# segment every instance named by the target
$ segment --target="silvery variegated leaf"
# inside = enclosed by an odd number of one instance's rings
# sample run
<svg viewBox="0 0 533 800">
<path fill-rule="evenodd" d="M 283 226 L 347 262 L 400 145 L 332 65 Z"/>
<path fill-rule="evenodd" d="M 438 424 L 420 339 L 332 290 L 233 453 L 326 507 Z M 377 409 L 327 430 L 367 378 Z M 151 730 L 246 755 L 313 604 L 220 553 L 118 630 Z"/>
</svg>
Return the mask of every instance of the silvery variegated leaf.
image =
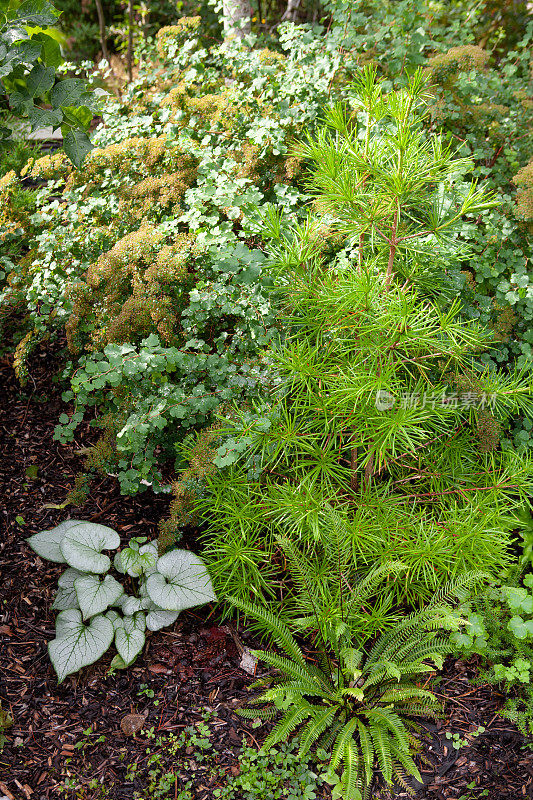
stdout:
<svg viewBox="0 0 533 800">
<path fill-rule="evenodd" d="M 103 615 L 94 616 L 88 624 L 84 624 L 80 611 L 76 609 L 69 609 L 59 613 L 56 622 L 56 638 L 48 644 L 49 654 L 60 684 L 68 674 L 71 674 L 97 661 L 107 650 L 112 643 L 115 632 L 112 622 Z"/>
<path fill-rule="evenodd" d="M 117 627 L 115 631 L 115 645 L 120 656 L 126 665 L 130 665 L 142 650 L 145 643 L 145 636 L 146 624 L 144 612 L 140 611 L 131 616 L 123 618 L 123 624 Z"/>
<path fill-rule="evenodd" d="M 66 563 L 66 560 L 60 549 L 60 544 L 65 534 L 72 528 L 82 523 L 78 520 L 66 520 L 54 528 L 49 530 L 42 531 L 28 538 L 27 542 L 38 555 L 45 559 L 58 563 Z"/>
<path fill-rule="evenodd" d="M 117 552 L 114 557 L 113 561 L 113 565 L 116 570 L 121 574 L 125 574 L 126 571 L 122 565 L 121 552 Z"/>
<path fill-rule="evenodd" d="M 113 609 L 109 609 L 105 614 L 105 617 L 110 620 L 114 627 L 115 631 L 124 624 L 123 621 L 123 617 L 117 612 Z"/>
<path fill-rule="evenodd" d="M 123 587 L 112 576 L 107 575 L 102 581 L 98 575 L 89 574 L 78 577 L 74 582 L 74 586 L 78 600 L 79 606 L 85 619 L 89 618 L 104 611 L 111 605 L 116 602 L 123 593 Z"/>
<path fill-rule="evenodd" d="M 52 609 L 60 611 L 66 610 L 72 608 L 79 608 L 79 604 L 74 584 L 75 580 L 85 574 L 73 568 L 69 567 L 65 571 L 59 578 L 58 583 L 58 587 L 52 607 Z"/>
<path fill-rule="evenodd" d="M 217 599 L 209 576 L 204 564 L 200 558 L 189 551 L 176 549 L 169 552 L 159 558 L 156 565 L 157 571 L 148 577 L 146 581 L 146 587 L 151 600 L 162 609 L 170 611 L 179 611 Z"/>
<path fill-rule="evenodd" d="M 130 595 L 122 595 L 113 605 L 120 607 L 125 616 L 130 616 L 140 611 L 146 610 L 149 605 L 149 598 L 143 597 L 138 598 Z"/>
<path fill-rule="evenodd" d="M 108 556 L 104 555 L 101 551 L 105 549 L 116 549 L 120 544 L 120 537 L 115 531 L 106 526 L 88 522 L 81 522 L 67 531 L 60 542 L 60 549 L 63 556 L 69 565 L 85 572 L 104 573 L 110 569 L 111 562 Z"/>
<path fill-rule="evenodd" d="M 180 611 L 170 611 L 164 610 L 152 603 L 146 617 L 146 627 L 152 631 L 157 631 L 163 628 L 171 625 L 175 622 L 179 615 Z"/>
</svg>

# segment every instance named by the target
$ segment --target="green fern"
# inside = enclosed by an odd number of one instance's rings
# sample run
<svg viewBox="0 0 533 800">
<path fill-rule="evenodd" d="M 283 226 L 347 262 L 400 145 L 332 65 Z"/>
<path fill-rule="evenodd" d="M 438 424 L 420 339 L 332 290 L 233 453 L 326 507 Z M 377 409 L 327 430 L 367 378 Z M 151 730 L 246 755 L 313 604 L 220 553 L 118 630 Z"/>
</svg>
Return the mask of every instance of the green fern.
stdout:
<svg viewBox="0 0 533 800">
<path fill-rule="evenodd" d="M 316 639 L 317 651 L 312 658 L 323 666 L 307 661 L 290 628 L 264 609 L 237 598 L 227 599 L 250 618 L 259 621 L 284 655 L 254 650 L 256 656 L 278 671 L 271 677 L 271 686 L 250 702 L 264 707 L 257 716 L 267 718 L 268 708 L 273 706 L 282 716 L 263 744 L 265 749 L 278 744 L 293 734 L 298 734 L 301 757 L 315 746 L 326 747 L 331 753 L 328 775 L 346 800 L 364 800 L 368 795 L 376 768 L 389 785 L 396 778 L 406 785 L 404 775 L 420 776 L 412 755 L 412 729 L 416 716 L 439 716 L 440 705 L 431 692 L 416 685 L 416 678 L 434 670 L 447 649 L 446 638 L 438 635 L 439 626 L 447 625 L 450 615 L 441 604 L 434 607 L 435 620 L 431 620 L 427 609 L 409 616 L 396 632 L 383 635 L 385 642 L 377 641 L 366 658 L 361 650 L 351 647 L 349 628 L 340 635 L 322 626 Z M 236 712 L 252 719 L 257 711 L 252 708 Z M 386 653 L 390 660 L 378 660 L 376 652 Z M 402 655 L 403 659 L 391 660 L 394 655 Z"/>
<path fill-rule="evenodd" d="M 525 738 L 529 738 L 533 736 L 533 694 L 529 693 L 526 697 L 515 699 L 511 698 L 507 700 L 503 710 L 500 713 L 507 719 L 515 724 Z"/>
</svg>

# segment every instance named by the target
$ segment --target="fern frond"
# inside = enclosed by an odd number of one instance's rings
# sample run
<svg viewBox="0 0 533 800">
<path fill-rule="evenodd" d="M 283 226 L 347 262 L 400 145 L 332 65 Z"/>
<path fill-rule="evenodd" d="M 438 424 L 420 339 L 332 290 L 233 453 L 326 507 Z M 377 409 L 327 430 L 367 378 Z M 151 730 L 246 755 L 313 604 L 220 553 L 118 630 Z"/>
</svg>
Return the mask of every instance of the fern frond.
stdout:
<svg viewBox="0 0 533 800">
<path fill-rule="evenodd" d="M 331 769 L 335 770 L 343 758 L 344 751 L 346 744 L 352 739 L 353 734 L 357 727 L 357 718 L 353 718 L 346 722 L 337 736 L 332 751 L 330 762 Z"/>
<path fill-rule="evenodd" d="M 397 746 L 396 742 L 392 741 L 390 743 L 391 754 L 393 758 L 400 763 L 407 773 L 416 778 L 420 782 L 422 782 L 421 775 L 410 753 L 405 751 Z"/>
<path fill-rule="evenodd" d="M 372 595 L 379 585 L 385 578 L 398 575 L 407 569 L 406 565 L 402 562 L 398 561 L 386 562 L 371 569 L 368 574 L 361 579 L 351 591 L 352 597 L 350 601 L 346 604 L 346 615 L 349 616 L 352 612 L 355 606 L 360 607 Z"/>
<path fill-rule="evenodd" d="M 308 704 L 302 703 L 291 710 L 286 712 L 283 718 L 274 728 L 268 736 L 263 745 L 263 750 L 267 751 L 273 746 L 287 739 L 294 730 L 300 725 L 302 721 L 312 713 L 312 707 Z"/>
<path fill-rule="evenodd" d="M 478 570 L 473 570 L 460 575 L 453 580 L 448 582 L 434 593 L 428 602 L 426 608 L 429 614 L 430 609 L 442 606 L 448 606 L 452 605 L 458 601 L 464 593 L 485 582 L 490 579 L 490 575 Z"/>
<path fill-rule="evenodd" d="M 307 702 L 304 696 L 317 697 L 324 699 L 329 699 L 329 694 L 325 697 L 321 691 L 312 685 L 298 681 L 288 681 L 271 688 L 266 691 L 257 698 L 250 699 L 250 703 L 269 702 L 277 703 L 279 701 L 283 702 L 289 700 L 294 703 Z"/>
<path fill-rule="evenodd" d="M 393 775 L 396 781 L 410 796 L 414 796 L 416 793 L 407 781 L 406 775 L 402 769 L 398 766 L 393 766 Z"/>
<path fill-rule="evenodd" d="M 386 691 L 379 698 L 381 703 L 391 703 L 398 704 L 411 699 L 426 700 L 435 702 L 435 697 L 430 691 L 421 689 L 416 687 L 409 687 L 400 689 L 393 688 Z"/>
<path fill-rule="evenodd" d="M 371 724 L 381 725 L 384 730 L 388 728 L 394 740 L 402 751 L 409 752 L 409 736 L 404 724 L 398 715 L 393 711 L 387 708 L 372 708 L 366 714 L 367 718 Z"/>
<path fill-rule="evenodd" d="M 276 616 L 267 609 L 238 598 L 227 596 L 226 600 L 248 615 L 260 622 L 276 643 L 296 662 L 305 667 L 306 667 L 306 662 L 300 648 L 291 633 L 288 627 Z"/>
<path fill-rule="evenodd" d="M 418 645 L 420 645 L 420 630 L 422 626 L 425 630 L 433 621 L 437 628 L 441 624 L 435 620 L 435 612 L 433 608 L 430 611 L 415 612 L 407 616 L 392 630 L 381 635 L 375 643 L 368 656 L 365 666 L 369 671 L 373 665 L 383 661 L 399 662 L 402 657 L 401 653 L 408 653 Z"/>
<path fill-rule="evenodd" d="M 252 709 L 248 708 L 240 709 L 235 709 L 236 714 L 246 719 L 255 719 L 257 718 L 267 720 L 272 719 L 278 715 L 278 710 L 274 707 L 268 707 L 260 709 Z"/>
<path fill-rule="evenodd" d="M 389 737 L 385 729 L 381 725 L 370 722 L 369 728 L 377 758 L 379 768 L 385 781 L 390 784 L 392 780 L 392 758 Z"/>
<path fill-rule="evenodd" d="M 336 708 L 327 708 L 320 712 L 316 713 L 311 721 L 307 722 L 302 732 L 299 753 L 299 757 L 303 757 L 308 752 L 311 747 L 331 724 L 335 716 L 336 712 Z"/>
<path fill-rule="evenodd" d="M 340 719 L 335 718 L 331 726 L 330 730 L 325 731 L 319 741 L 319 746 L 323 748 L 327 753 L 331 750 L 334 742 L 338 734 L 344 725 L 344 721 Z"/>
<path fill-rule="evenodd" d="M 274 667 L 289 676 L 300 679 L 305 682 L 307 682 L 315 687 L 319 685 L 326 691 L 333 689 L 328 683 L 327 676 L 314 666 L 306 662 L 305 667 L 291 660 L 267 651 L 263 651 L 251 650 L 252 654 L 260 660 Z"/>
<path fill-rule="evenodd" d="M 442 718 L 442 704 L 438 701 L 436 701 L 437 707 L 421 704 L 408 704 L 402 708 L 402 713 L 409 716 L 418 716 L 436 719 Z"/>
<path fill-rule="evenodd" d="M 398 646 L 395 652 L 395 658 L 399 664 L 408 658 L 412 662 L 430 659 L 439 664 L 443 656 L 449 652 L 451 648 L 447 637 L 435 635 L 420 643 L 420 633 L 418 633 L 418 641 L 411 639 Z"/>
<path fill-rule="evenodd" d="M 359 753 L 352 739 L 346 743 L 344 750 L 344 770 L 342 775 L 343 793 L 345 800 L 362 800 L 362 795 L 360 789 L 359 764 Z"/>
<path fill-rule="evenodd" d="M 373 775 L 373 769 L 375 754 L 373 743 L 367 727 L 362 720 L 358 719 L 357 724 L 359 735 L 359 739 L 364 768 L 365 778 L 365 784 L 370 785 Z"/>
</svg>

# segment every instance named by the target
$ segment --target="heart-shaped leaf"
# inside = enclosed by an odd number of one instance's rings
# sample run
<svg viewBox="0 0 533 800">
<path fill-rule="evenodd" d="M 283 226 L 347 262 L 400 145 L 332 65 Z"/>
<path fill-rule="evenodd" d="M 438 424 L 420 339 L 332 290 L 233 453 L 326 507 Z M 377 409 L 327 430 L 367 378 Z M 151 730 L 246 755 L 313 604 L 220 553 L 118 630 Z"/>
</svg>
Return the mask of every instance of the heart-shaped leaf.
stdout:
<svg viewBox="0 0 533 800">
<path fill-rule="evenodd" d="M 60 577 L 58 581 L 58 587 L 52 607 L 55 610 L 61 611 L 73 608 L 79 608 L 79 605 L 74 583 L 77 579 L 85 574 L 73 568 L 69 567 Z"/>
<path fill-rule="evenodd" d="M 157 544 L 153 542 L 136 549 L 129 547 L 125 548 L 121 553 L 120 564 L 123 570 L 133 577 L 137 577 L 144 573 L 151 573 L 155 571 L 155 567 L 158 555 L 157 548 Z"/>
<path fill-rule="evenodd" d="M 107 572 L 111 565 L 110 559 L 100 551 L 107 549 L 116 549 L 120 544 L 120 537 L 115 531 L 105 526 L 88 522 L 82 522 L 68 530 L 60 543 L 60 549 L 63 556 L 69 565 L 85 572 L 102 573 Z"/>
<path fill-rule="evenodd" d="M 125 574 L 126 571 L 122 564 L 121 552 L 117 552 L 114 557 L 113 561 L 113 565 L 116 570 L 121 574 Z"/>
<path fill-rule="evenodd" d="M 142 650 L 145 643 L 145 634 L 146 624 L 144 612 L 137 612 L 133 617 L 125 617 L 122 625 L 116 628 L 115 635 L 115 645 L 119 654 L 126 665 L 130 665 Z"/>
<path fill-rule="evenodd" d="M 147 577 L 146 587 L 151 600 L 162 609 L 172 611 L 180 611 L 198 605 L 209 602 L 216 599 L 210 578 L 204 564 L 200 558 L 191 552 L 183 550 L 173 550 L 160 557 L 156 565 L 157 571 Z"/>
<path fill-rule="evenodd" d="M 106 618 L 110 620 L 113 625 L 115 631 L 123 625 L 123 619 L 121 615 L 117 612 L 111 609 L 105 613 Z"/>
<path fill-rule="evenodd" d="M 178 611 L 166 611 L 152 604 L 151 608 L 146 617 L 146 626 L 149 630 L 154 631 L 160 630 L 162 628 L 172 625 L 178 617 L 180 612 Z"/>
<path fill-rule="evenodd" d="M 61 612 L 58 616 L 56 622 L 56 638 L 49 643 L 48 648 L 49 654 L 60 684 L 68 674 L 71 674 L 97 661 L 107 650 L 111 644 L 114 636 L 114 630 L 112 622 L 103 615 L 94 616 L 88 625 L 83 624 L 80 610 L 70 609 Z"/>
<path fill-rule="evenodd" d="M 74 585 L 79 605 L 84 619 L 89 618 L 104 611 L 111 605 L 116 602 L 123 593 L 123 587 L 112 576 L 107 575 L 102 582 L 97 575 L 83 575 L 75 580 Z"/>
<path fill-rule="evenodd" d="M 82 523 L 78 520 L 66 520 L 54 528 L 37 533 L 30 537 L 27 542 L 38 555 L 48 560 L 59 563 L 65 563 L 66 560 L 60 549 L 60 544 L 66 533 L 72 528 Z"/>
<path fill-rule="evenodd" d="M 120 607 L 124 615 L 131 616 L 137 612 L 145 610 L 149 607 L 150 603 L 149 599 L 145 597 L 143 598 L 139 598 L 127 595 L 123 595 L 113 604 Z"/>
</svg>

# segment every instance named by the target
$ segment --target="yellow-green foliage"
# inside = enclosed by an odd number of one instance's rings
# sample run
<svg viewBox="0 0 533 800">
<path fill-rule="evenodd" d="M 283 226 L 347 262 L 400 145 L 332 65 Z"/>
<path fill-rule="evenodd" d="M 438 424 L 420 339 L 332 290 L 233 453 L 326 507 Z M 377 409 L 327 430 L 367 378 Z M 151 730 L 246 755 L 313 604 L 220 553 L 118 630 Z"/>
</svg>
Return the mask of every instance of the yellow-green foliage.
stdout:
<svg viewBox="0 0 533 800">
<path fill-rule="evenodd" d="M 478 46 L 472 45 L 464 45 L 466 46 L 454 47 L 444 53 L 439 54 L 428 59 L 428 68 L 431 72 L 435 82 L 443 85 L 451 83 L 460 71 L 475 70 L 480 71 L 486 68 L 490 54 Z"/>
<path fill-rule="evenodd" d="M 166 59 L 169 55 L 169 46 L 184 41 L 189 36 L 194 33 L 199 29 L 201 22 L 201 16 L 194 17 L 183 17 L 177 21 L 175 25 L 162 27 L 156 34 L 156 42 L 157 50 L 161 58 Z"/>
<path fill-rule="evenodd" d="M 430 108 L 434 118 L 441 121 L 446 117 L 446 105 L 452 100 L 462 109 L 466 117 L 474 116 L 477 120 L 486 116 L 496 120 L 501 112 L 501 106 L 489 103 L 473 103 L 471 94 L 467 101 L 456 91 L 456 83 L 460 73 L 472 70 L 479 72 L 486 71 L 490 54 L 478 46 L 468 45 L 452 48 L 445 53 L 441 53 L 428 59 L 426 69 L 429 74 L 434 85 L 432 92 L 434 96 L 434 103 Z"/>
<path fill-rule="evenodd" d="M 169 243 L 165 242 L 165 232 L 145 221 L 139 229 L 126 235 L 89 267 L 84 280 L 71 286 L 70 295 L 73 305 L 73 312 L 67 324 L 67 338 L 71 351 L 76 352 L 80 350 L 79 329 L 81 323 L 89 323 L 87 349 L 97 350 L 112 342 L 119 343 L 157 331 L 163 341 L 170 344 L 179 333 L 179 319 L 177 313 L 176 291 L 188 278 L 188 258 L 193 248 L 193 240 L 182 234 Z"/>
<path fill-rule="evenodd" d="M 199 433 L 196 443 L 189 453 L 189 468 L 182 473 L 179 481 L 174 482 L 172 486 L 173 498 L 170 504 L 168 518 L 161 521 L 158 542 L 159 552 L 162 554 L 176 542 L 184 525 L 194 523 L 195 517 L 194 507 L 198 497 L 198 487 L 210 475 L 217 471 L 213 462 L 217 451 L 213 444 L 217 436 L 216 426 L 210 426 Z"/>
<path fill-rule="evenodd" d="M 20 226 L 25 216 L 23 212 L 19 209 L 14 201 L 16 192 L 20 185 L 20 182 L 15 172 L 12 170 L 0 178 L 0 242 L 5 240 L 8 235 L 14 233 Z"/>
<path fill-rule="evenodd" d="M 519 187 L 516 200 L 518 214 L 525 219 L 529 220 L 533 219 L 533 159 L 515 175 L 512 182 Z"/>
<path fill-rule="evenodd" d="M 116 190 L 121 199 L 118 207 L 131 218 L 141 220 L 155 210 L 160 211 L 164 209 L 173 213 L 178 213 L 181 207 L 181 200 L 186 190 L 194 181 L 196 177 L 195 160 L 162 136 L 151 138 L 135 137 L 92 151 L 83 172 L 72 171 L 66 185 L 66 190 L 82 185 L 87 193 L 99 185 L 106 170 L 110 170 L 117 181 Z"/>
<path fill-rule="evenodd" d="M 64 153 L 57 153 L 48 155 L 36 160 L 32 158 L 28 162 L 26 166 L 21 173 L 21 177 L 29 177 L 34 179 L 53 180 L 66 177 L 72 170 L 72 164 Z"/>
</svg>

